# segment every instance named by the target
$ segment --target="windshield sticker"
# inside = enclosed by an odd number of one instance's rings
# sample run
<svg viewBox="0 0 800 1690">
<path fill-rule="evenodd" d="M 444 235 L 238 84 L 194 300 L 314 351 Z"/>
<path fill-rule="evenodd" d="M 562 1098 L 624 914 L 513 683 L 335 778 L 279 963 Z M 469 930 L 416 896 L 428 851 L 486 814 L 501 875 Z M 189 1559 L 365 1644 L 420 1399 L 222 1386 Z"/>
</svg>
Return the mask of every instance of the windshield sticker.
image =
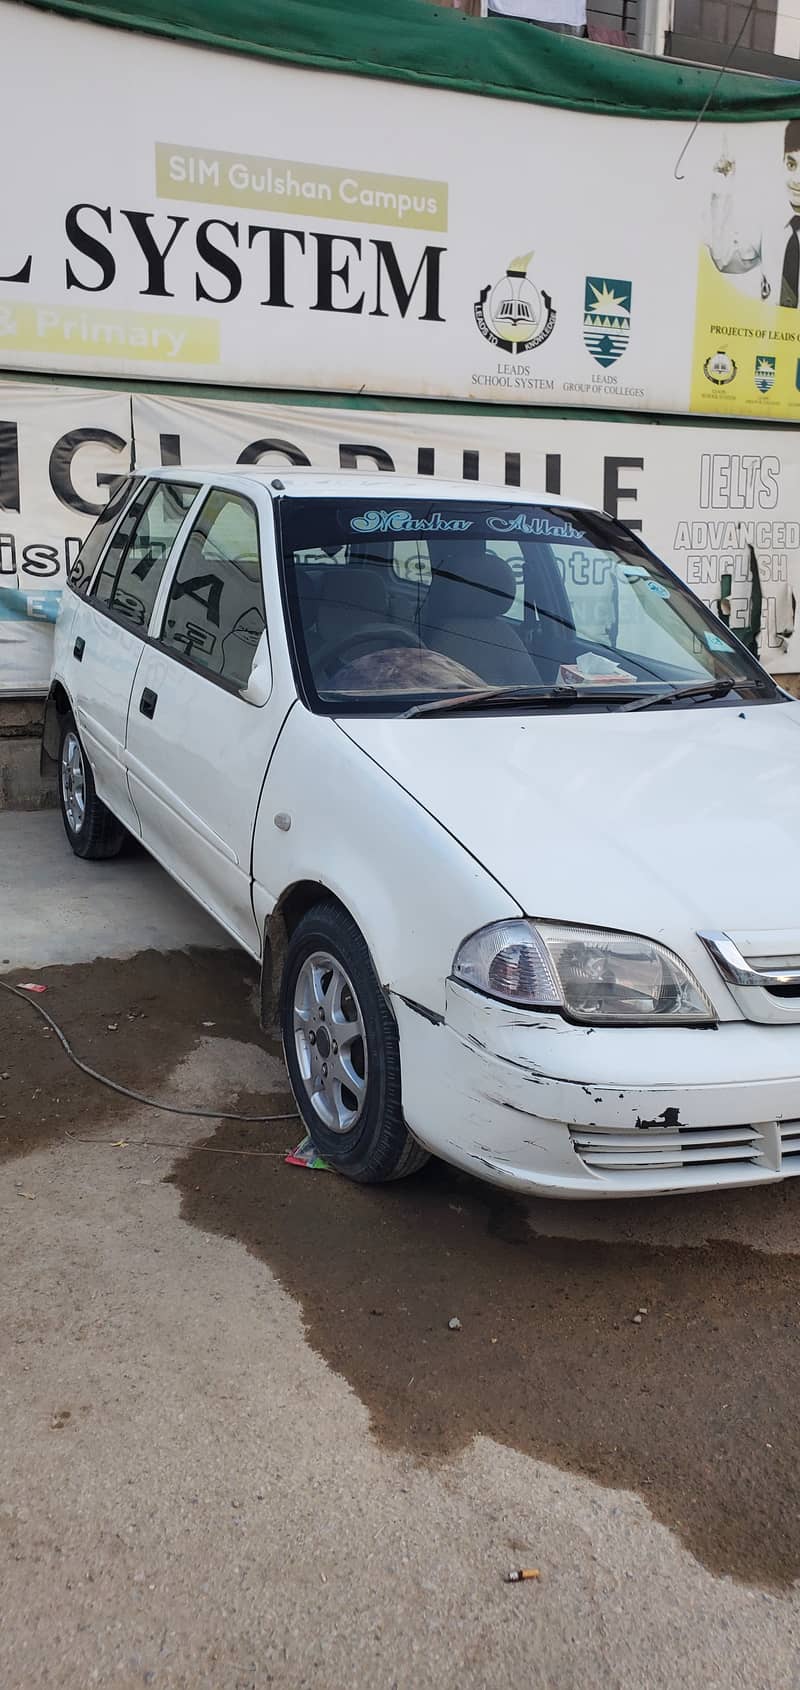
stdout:
<svg viewBox="0 0 800 1690">
<path fill-rule="evenodd" d="M 714 633 L 705 630 L 703 637 L 708 649 L 729 654 L 733 653 L 733 648 L 722 638 Z"/>
<path fill-rule="evenodd" d="M 434 511 L 425 517 L 413 517 L 409 511 L 400 509 L 390 510 L 379 510 L 373 509 L 351 519 L 350 526 L 353 531 L 360 533 L 433 532 L 465 532 L 473 526 L 473 521 L 459 518 L 448 518 L 442 512 Z"/>
<path fill-rule="evenodd" d="M 581 540 L 585 538 L 582 532 L 567 521 L 555 521 L 545 515 L 530 515 L 524 512 L 519 512 L 511 516 L 502 515 L 490 516 L 487 520 L 487 526 L 495 532 L 505 534 L 516 533 L 562 540 Z"/>
<path fill-rule="evenodd" d="M 668 588 L 661 583 L 653 579 L 649 579 L 646 584 L 648 590 L 660 598 L 666 600 L 670 599 L 670 592 Z"/>
</svg>

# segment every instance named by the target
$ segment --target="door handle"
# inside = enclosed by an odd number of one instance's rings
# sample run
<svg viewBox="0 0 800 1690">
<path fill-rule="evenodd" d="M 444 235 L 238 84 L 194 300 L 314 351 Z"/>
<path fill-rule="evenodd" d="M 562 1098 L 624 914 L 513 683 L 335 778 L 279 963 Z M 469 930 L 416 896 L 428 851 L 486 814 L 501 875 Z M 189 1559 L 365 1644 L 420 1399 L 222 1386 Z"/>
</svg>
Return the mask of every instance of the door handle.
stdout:
<svg viewBox="0 0 800 1690">
<path fill-rule="evenodd" d="M 85 639 L 79 636 L 75 641 L 73 649 L 73 654 L 77 661 L 82 661 L 83 656 L 85 649 Z"/>
<path fill-rule="evenodd" d="M 142 692 L 139 707 L 140 713 L 151 720 L 154 715 L 158 696 L 156 692 L 149 688 L 145 687 Z"/>
</svg>

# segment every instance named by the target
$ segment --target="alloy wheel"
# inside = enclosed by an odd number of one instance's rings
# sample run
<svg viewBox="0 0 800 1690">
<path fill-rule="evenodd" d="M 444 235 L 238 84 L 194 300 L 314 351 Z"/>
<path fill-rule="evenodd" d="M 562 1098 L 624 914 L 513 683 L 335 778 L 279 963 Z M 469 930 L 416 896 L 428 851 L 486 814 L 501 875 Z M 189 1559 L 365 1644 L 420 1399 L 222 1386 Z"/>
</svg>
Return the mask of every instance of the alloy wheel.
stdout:
<svg viewBox="0 0 800 1690">
<path fill-rule="evenodd" d="M 294 989 L 293 1016 L 295 1046 L 301 1079 L 309 1102 L 321 1122 L 332 1132 L 347 1133 L 353 1129 L 361 1117 L 367 1098 L 368 1072 L 367 1044 L 362 1010 L 350 978 L 341 964 L 329 953 L 317 952 L 308 957 L 301 966 Z"/>
<path fill-rule="evenodd" d="M 61 756 L 61 782 L 64 810 L 70 831 L 77 836 L 83 826 L 86 812 L 86 776 L 83 753 L 78 737 L 73 731 L 69 731 L 64 738 Z"/>
</svg>

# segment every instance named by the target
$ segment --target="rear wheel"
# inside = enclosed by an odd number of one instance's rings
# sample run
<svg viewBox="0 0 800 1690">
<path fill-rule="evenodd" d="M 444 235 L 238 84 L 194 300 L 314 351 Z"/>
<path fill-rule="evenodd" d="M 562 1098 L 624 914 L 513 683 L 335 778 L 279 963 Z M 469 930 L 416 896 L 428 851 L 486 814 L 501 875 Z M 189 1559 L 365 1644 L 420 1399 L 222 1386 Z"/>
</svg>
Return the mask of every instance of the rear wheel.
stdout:
<svg viewBox="0 0 800 1690">
<path fill-rule="evenodd" d="M 287 1069 L 300 1113 L 315 1147 L 333 1169 L 361 1183 L 380 1183 L 410 1174 L 427 1162 L 428 1154 L 409 1134 L 402 1115 L 400 1057 L 396 1026 L 376 977 L 364 938 L 348 914 L 332 901 L 317 906 L 300 921 L 290 941 L 282 985 L 281 1024 Z"/>
<path fill-rule="evenodd" d="M 91 768 L 80 739 L 74 719 L 71 715 L 66 717 L 62 727 L 59 756 L 59 795 L 61 812 L 67 838 L 75 855 L 83 859 L 109 859 L 119 854 L 126 837 L 126 830 L 97 795 Z"/>
</svg>

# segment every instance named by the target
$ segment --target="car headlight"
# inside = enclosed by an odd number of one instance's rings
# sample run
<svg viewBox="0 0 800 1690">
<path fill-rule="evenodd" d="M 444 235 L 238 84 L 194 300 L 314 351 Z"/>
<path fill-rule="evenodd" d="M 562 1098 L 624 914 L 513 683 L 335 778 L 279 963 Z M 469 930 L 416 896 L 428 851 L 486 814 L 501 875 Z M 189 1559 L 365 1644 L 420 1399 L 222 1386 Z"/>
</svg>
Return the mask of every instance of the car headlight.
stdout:
<svg viewBox="0 0 800 1690">
<path fill-rule="evenodd" d="M 488 926 L 467 939 L 457 953 L 453 967 L 454 979 L 494 998 L 534 1008 L 557 1009 L 579 1022 L 629 1024 L 712 1024 L 717 1018 L 710 1000 L 684 963 L 674 954 L 654 941 L 611 931 L 513 919 Z"/>
</svg>

